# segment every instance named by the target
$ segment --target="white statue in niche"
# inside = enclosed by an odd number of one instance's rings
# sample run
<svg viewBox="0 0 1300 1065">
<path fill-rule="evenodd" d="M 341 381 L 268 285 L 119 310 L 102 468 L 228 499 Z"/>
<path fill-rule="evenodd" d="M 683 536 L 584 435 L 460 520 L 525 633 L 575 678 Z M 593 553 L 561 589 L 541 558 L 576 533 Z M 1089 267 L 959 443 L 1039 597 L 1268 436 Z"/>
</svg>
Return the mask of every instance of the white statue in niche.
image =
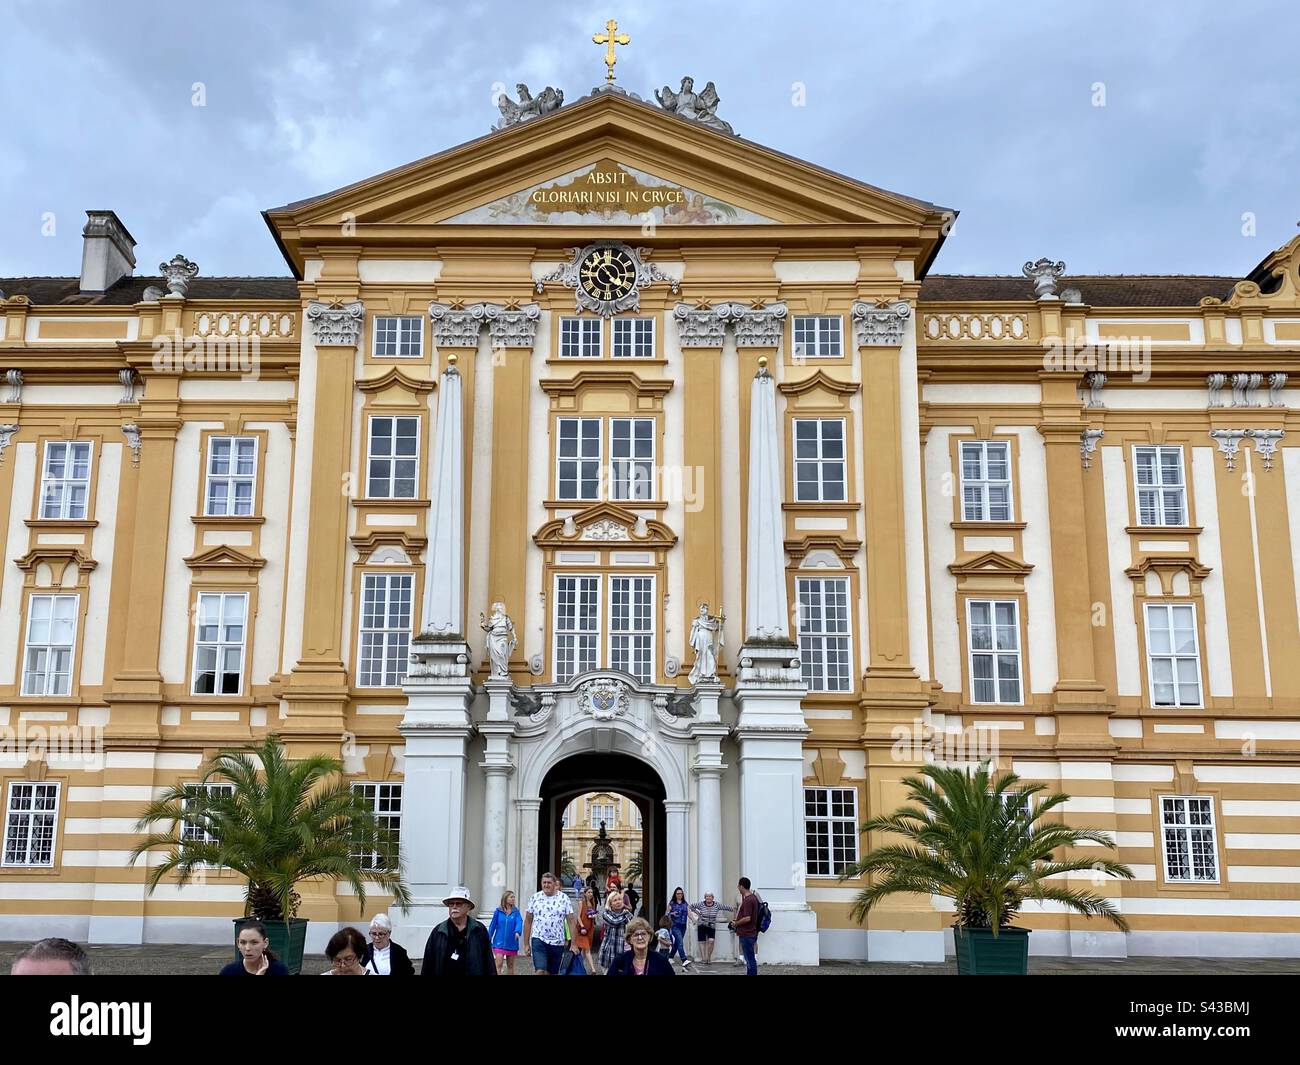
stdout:
<svg viewBox="0 0 1300 1065">
<path fill-rule="evenodd" d="M 490 663 L 490 677 L 509 677 L 509 660 L 517 643 L 517 638 L 512 620 L 505 612 L 503 603 L 497 602 L 492 605 L 492 613 L 489 618 L 480 613 L 480 627 L 487 635 L 487 647 Z"/>
<path fill-rule="evenodd" d="M 723 625 L 726 617 L 721 608 L 717 616 L 709 615 L 707 602 L 701 602 L 697 616 L 693 619 L 689 637 L 689 641 L 696 654 L 694 665 L 689 675 L 690 684 L 694 685 L 702 681 L 717 682 L 718 654 L 724 644 Z"/>
</svg>

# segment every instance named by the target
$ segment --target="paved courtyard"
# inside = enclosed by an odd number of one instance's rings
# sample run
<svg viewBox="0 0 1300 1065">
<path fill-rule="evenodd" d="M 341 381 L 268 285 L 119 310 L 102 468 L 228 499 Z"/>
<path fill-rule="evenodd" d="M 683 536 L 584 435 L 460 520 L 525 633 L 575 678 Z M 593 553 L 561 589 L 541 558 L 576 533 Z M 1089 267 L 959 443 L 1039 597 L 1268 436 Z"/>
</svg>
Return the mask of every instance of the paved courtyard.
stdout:
<svg viewBox="0 0 1300 1065">
<path fill-rule="evenodd" d="M 1300 959 L 1146 958 L 1110 959 L 1071 959 L 1031 957 L 1029 975 L 1213 975 L 1218 976 L 1300 974 Z M 154 945 L 150 946 L 92 946 L 88 948 L 96 975 L 212 975 L 233 958 L 233 948 L 185 945 Z M 950 960 L 942 964 L 907 964 L 828 962 L 814 968 L 791 966 L 760 966 L 763 975 L 852 975 L 879 976 L 956 974 L 955 962 Z M 694 964 L 686 972 L 690 975 L 742 975 L 744 966 L 727 960 L 707 967 Z M 6 974 L 13 958 L 22 948 L 22 944 L 0 943 L 0 973 Z M 304 960 L 304 973 L 321 973 L 330 967 L 324 955 L 308 955 Z M 526 971 L 526 958 L 518 961 L 521 973 Z"/>
</svg>

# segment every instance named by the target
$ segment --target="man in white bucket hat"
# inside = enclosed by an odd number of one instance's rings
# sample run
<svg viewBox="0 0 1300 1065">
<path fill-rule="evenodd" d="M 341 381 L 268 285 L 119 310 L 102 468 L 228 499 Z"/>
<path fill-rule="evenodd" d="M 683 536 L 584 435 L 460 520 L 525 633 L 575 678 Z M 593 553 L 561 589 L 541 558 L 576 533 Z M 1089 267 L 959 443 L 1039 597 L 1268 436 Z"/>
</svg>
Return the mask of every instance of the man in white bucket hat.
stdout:
<svg viewBox="0 0 1300 1065">
<path fill-rule="evenodd" d="M 435 927 L 430 934 L 426 947 L 421 975 L 447 976 L 497 975 L 489 936 L 482 923 L 469 917 L 475 905 L 468 889 L 458 885 L 443 901 L 449 912 L 448 919 Z"/>
</svg>

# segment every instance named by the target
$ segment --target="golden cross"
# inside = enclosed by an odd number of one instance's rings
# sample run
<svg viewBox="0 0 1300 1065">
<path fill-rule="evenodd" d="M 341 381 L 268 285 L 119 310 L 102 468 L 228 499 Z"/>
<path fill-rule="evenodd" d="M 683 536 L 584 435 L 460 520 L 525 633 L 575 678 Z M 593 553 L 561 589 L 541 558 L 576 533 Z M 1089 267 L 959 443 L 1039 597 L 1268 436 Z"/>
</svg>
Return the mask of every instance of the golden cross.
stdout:
<svg viewBox="0 0 1300 1065">
<path fill-rule="evenodd" d="M 607 21 L 605 34 L 597 34 L 592 37 L 593 43 L 600 44 L 608 44 L 604 62 L 607 66 L 607 83 L 611 84 L 615 81 L 614 68 L 617 58 L 614 45 L 626 45 L 630 43 L 630 36 L 625 33 L 621 34 L 617 33 L 618 25 L 616 20 L 611 19 Z"/>
</svg>

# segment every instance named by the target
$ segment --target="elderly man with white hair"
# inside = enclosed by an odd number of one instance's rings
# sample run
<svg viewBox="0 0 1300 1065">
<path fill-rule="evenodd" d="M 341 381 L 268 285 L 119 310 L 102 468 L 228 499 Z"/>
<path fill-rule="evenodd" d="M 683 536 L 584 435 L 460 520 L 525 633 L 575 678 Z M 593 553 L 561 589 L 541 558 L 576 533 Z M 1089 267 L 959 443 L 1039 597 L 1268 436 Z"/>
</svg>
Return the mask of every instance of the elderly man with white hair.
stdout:
<svg viewBox="0 0 1300 1065">
<path fill-rule="evenodd" d="M 361 960 L 362 967 L 371 975 L 415 975 L 413 964 L 404 948 L 391 940 L 391 922 L 387 915 L 381 913 L 375 916 L 370 923 L 369 932 L 370 941 Z"/>
</svg>

